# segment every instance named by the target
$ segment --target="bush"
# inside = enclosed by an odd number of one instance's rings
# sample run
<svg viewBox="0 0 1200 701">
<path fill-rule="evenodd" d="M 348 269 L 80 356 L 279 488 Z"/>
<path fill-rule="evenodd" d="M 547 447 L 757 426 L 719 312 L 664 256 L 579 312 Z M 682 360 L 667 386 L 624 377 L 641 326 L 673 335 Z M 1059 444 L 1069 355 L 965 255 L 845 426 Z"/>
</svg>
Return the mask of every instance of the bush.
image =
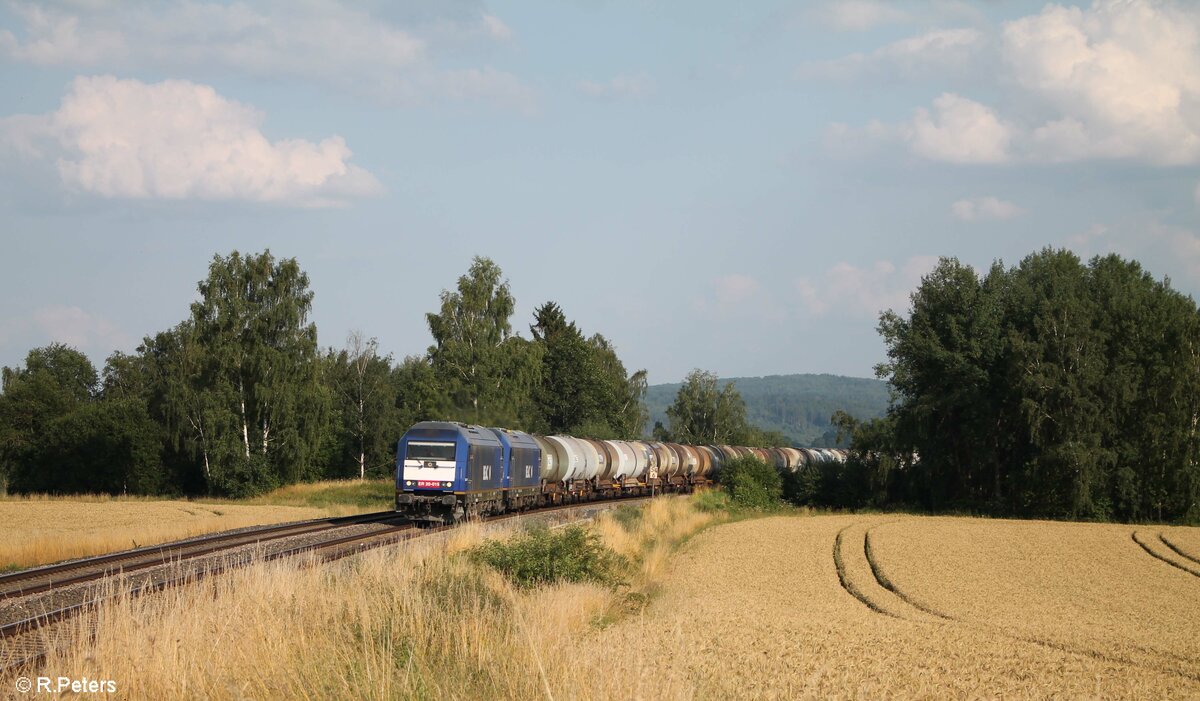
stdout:
<svg viewBox="0 0 1200 701">
<path fill-rule="evenodd" d="M 820 492 L 822 486 L 820 470 L 816 468 L 808 469 L 801 469 L 794 471 L 786 471 L 781 475 L 783 500 L 798 506 L 821 505 Z"/>
<path fill-rule="evenodd" d="M 572 525 L 553 531 L 544 526 L 536 527 L 509 541 L 490 541 L 472 550 L 470 556 L 473 560 L 487 565 L 502 573 L 515 585 L 521 588 L 530 588 L 560 582 L 582 582 L 586 581 L 608 584 L 620 583 L 625 560 L 601 543 L 600 537 L 582 526 Z"/>
<path fill-rule="evenodd" d="M 782 485 L 780 476 L 775 467 L 767 464 L 755 457 L 742 457 L 723 463 L 719 480 L 728 492 L 732 502 L 736 507 L 755 509 L 771 509 L 779 506 L 782 494 Z"/>
<path fill-rule="evenodd" d="M 729 511 L 732 507 L 732 503 L 728 492 L 724 490 L 703 490 L 696 493 L 692 498 L 693 504 L 699 511 L 712 513 L 713 512 Z"/>
</svg>

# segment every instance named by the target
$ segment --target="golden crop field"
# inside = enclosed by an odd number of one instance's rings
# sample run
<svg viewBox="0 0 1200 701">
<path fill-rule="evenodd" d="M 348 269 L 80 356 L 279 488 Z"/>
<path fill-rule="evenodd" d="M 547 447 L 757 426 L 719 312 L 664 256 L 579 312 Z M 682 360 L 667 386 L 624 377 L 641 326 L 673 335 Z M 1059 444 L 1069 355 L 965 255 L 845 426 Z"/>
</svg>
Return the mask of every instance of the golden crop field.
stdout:
<svg viewBox="0 0 1200 701">
<path fill-rule="evenodd" d="M 658 650 L 683 685 L 679 697 L 716 698 L 1010 698 L 1045 697 L 1200 698 L 1200 578 L 1150 556 L 1131 539 L 1134 529 L 1195 545 L 1199 529 L 1011 521 L 958 518 L 820 516 L 805 518 L 775 518 L 730 524 L 699 535 L 678 559 L 664 587 L 672 592 L 640 618 L 605 630 L 596 643 L 605 649 L 635 646 Z"/>
<path fill-rule="evenodd" d="M 289 486 L 246 502 L 168 500 L 132 497 L 82 496 L 54 497 L 50 496 L 10 497 L 0 499 L 0 569 L 31 566 L 172 541 L 229 529 L 387 509 L 391 506 L 389 480 L 379 497 L 380 488 L 377 482 L 328 482 Z"/>
<path fill-rule="evenodd" d="M 46 662 L 46 671 L 117 680 L 120 698 L 168 699 L 309 698 L 677 699 L 930 698 L 1200 698 L 1200 578 L 1177 566 L 1191 561 L 1165 543 L 1190 553 L 1200 529 L 875 515 L 785 516 L 733 522 L 699 531 L 715 519 L 681 499 L 659 499 L 635 520 L 602 517 L 593 527 L 607 545 L 635 563 L 625 587 L 565 583 L 533 590 L 516 589 L 491 569 L 456 555 L 482 539 L 479 527 L 458 528 L 440 541 L 422 539 L 324 567 L 302 569 L 284 561 L 259 565 L 188 588 L 105 606 L 94 640 L 81 639 Z M 1134 541 L 1153 537 L 1155 553 L 1179 561 L 1168 565 Z"/>
</svg>

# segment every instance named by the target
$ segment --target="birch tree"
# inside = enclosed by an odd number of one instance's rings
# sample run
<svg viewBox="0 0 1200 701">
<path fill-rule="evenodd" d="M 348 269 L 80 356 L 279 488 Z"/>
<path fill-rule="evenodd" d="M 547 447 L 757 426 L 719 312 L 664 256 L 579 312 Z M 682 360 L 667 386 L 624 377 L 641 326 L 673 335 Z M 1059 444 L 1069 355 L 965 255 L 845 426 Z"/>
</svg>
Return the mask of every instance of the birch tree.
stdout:
<svg viewBox="0 0 1200 701">
<path fill-rule="evenodd" d="M 504 402 L 505 349 L 502 344 L 512 336 L 510 320 L 515 304 L 508 282 L 502 278 L 502 271 L 492 260 L 476 256 L 467 273 L 459 278 L 456 291 L 442 290 L 440 312 L 425 315 L 434 341 L 428 352 L 432 366 L 442 386 L 449 392 L 452 404 L 474 423 L 485 419 L 489 410 Z"/>
<path fill-rule="evenodd" d="M 316 327 L 308 321 L 313 295 L 308 286 L 309 280 L 294 258 L 276 261 L 269 251 L 245 257 L 236 251 L 226 257 L 216 255 L 210 265 L 208 277 L 199 284 L 201 300 L 192 304 L 192 323 L 205 366 L 202 374 L 203 390 L 213 392 L 235 419 L 237 459 L 229 455 L 229 435 L 221 435 L 220 468 L 212 475 L 223 490 L 236 494 L 249 494 L 317 474 L 312 458 L 317 454 L 323 426 L 328 419 L 329 397 L 318 375 Z"/>
<path fill-rule="evenodd" d="M 359 479 L 364 479 L 368 472 L 377 472 L 388 467 L 392 454 L 390 448 L 402 432 L 396 400 L 397 389 L 393 380 L 391 356 L 381 356 L 378 351 L 378 341 L 373 338 L 367 339 L 360 330 L 349 333 L 345 348 L 335 353 L 331 350 L 327 364 L 334 395 L 334 405 L 340 416 L 349 454 Z"/>
</svg>

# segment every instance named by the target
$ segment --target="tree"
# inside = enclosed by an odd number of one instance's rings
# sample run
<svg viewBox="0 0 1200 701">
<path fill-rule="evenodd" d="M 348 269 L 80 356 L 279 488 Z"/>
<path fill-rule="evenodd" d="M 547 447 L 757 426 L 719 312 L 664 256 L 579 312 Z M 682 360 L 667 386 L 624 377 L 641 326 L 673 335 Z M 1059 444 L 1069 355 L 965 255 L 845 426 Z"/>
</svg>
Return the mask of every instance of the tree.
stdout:
<svg viewBox="0 0 1200 701">
<path fill-rule="evenodd" d="M 175 482 L 184 492 L 213 492 L 217 486 L 212 467 L 222 444 L 229 445 L 228 437 L 235 434 L 236 419 L 231 407 L 235 400 L 225 387 L 215 386 L 206 372 L 209 366 L 205 347 L 200 343 L 192 321 L 186 321 L 172 329 L 144 339 L 138 351 L 143 360 L 150 386 L 147 402 L 148 413 L 165 431 L 164 459 L 175 464 Z M 231 448 L 223 452 L 237 454 Z"/>
<path fill-rule="evenodd" d="M 599 378 L 598 382 L 600 393 L 600 414 L 604 422 L 613 429 L 615 437 L 628 438 L 641 435 L 648 420 L 649 414 L 644 402 L 647 389 L 647 373 L 644 368 L 628 375 L 613 346 L 603 335 L 595 334 L 589 340 Z"/>
<path fill-rule="evenodd" d="M 594 363 L 594 354 L 574 322 L 567 322 L 561 309 L 553 302 L 547 302 L 535 310 L 535 324 L 530 327 L 535 340 L 543 349 L 541 380 L 534 392 L 534 397 L 540 411 L 539 429 L 547 433 L 565 433 L 596 418 L 599 411 L 598 401 L 600 377 Z"/>
<path fill-rule="evenodd" d="M 644 370 L 628 375 L 614 348 L 604 336 L 596 334 L 587 339 L 574 322 L 568 322 L 561 308 L 555 302 L 547 302 L 535 310 L 535 322 L 530 328 L 535 341 L 544 348 L 540 382 L 534 390 L 534 398 L 540 414 L 537 428 L 548 433 L 568 433 L 594 438 L 627 438 L 640 435 L 648 417 L 644 404 L 646 374 Z"/>
<path fill-rule="evenodd" d="M 428 349 L 431 364 L 441 384 L 449 393 L 455 407 L 466 412 L 473 422 L 479 422 L 493 403 L 499 402 L 503 393 L 503 344 L 511 335 L 510 319 L 515 302 L 499 267 L 489 259 L 476 256 L 467 274 L 459 278 L 456 291 L 442 290 L 440 313 L 428 313 L 426 317 L 435 344 Z"/>
<path fill-rule="evenodd" d="M 442 291 L 440 312 L 426 314 L 434 345 L 429 348 L 429 359 L 438 383 L 450 397 L 450 418 L 471 422 L 529 428 L 536 418 L 532 393 L 540 379 L 543 349 L 541 345 L 512 335 L 509 319 L 514 310 L 514 299 L 499 267 L 488 258 L 475 257 L 468 273 L 459 278 L 456 291 Z"/>
<path fill-rule="evenodd" d="M 714 374 L 696 369 L 689 373 L 679 390 L 673 405 L 666 410 L 670 424 L 668 432 L 671 441 L 689 444 L 727 444 L 740 442 L 747 432 L 746 412 L 745 405 L 733 384 L 728 382 L 718 390 L 718 377 Z"/>
<path fill-rule="evenodd" d="M 18 491 L 27 491 L 54 482 L 56 471 L 62 467 L 45 460 L 45 447 L 54 430 L 54 422 L 92 401 L 97 393 L 98 378 L 94 366 L 84 354 L 63 344 L 56 343 L 29 351 L 24 367 L 4 368 L 0 372 L 3 393 L 0 397 L 0 491 L 6 490 L 9 480 Z"/>
<path fill-rule="evenodd" d="M 247 495 L 317 474 L 314 460 L 328 415 L 329 397 L 318 375 L 316 327 L 307 321 L 313 297 L 307 278 L 294 258 L 276 261 L 270 253 L 244 256 L 235 251 L 227 257 L 214 256 L 207 279 L 198 284 L 202 299 L 192 305 L 191 327 L 202 365 L 200 376 L 201 389 L 214 395 L 219 405 L 207 415 L 216 421 L 211 479 L 221 490 L 234 495 Z M 237 432 L 231 436 L 226 430 L 231 417 Z"/>
<path fill-rule="evenodd" d="M 931 508 L 941 508 L 949 500 L 966 498 L 977 501 L 1000 494 L 999 475 L 982 472 L 988 466 L 998 469 L 1004 460 L 996 451 L 996 403 L 1004 398 L 1002 372 L 995 364 L 999 354 L 1005 352 L 994 282 L 982 283 L 973 269 L 952 258 L 942 258 L 913 295 L 911 315 L 906 319 L 889 310 L 881 316 L 879 330 L 888 348 L 889 362 L 876 367 L 876 374 L 889 380 L 898 401 L 894 411 L 898 429 L 921 459 L 914 485 L 917 499 Z"/>
<path fill-rule="evenodd" d="M 402 430 L 392 379 L 391 356 L 380 357 L 376 338 L 365 339 L 361 331 L 354 331 L 349 334 L 345 349 L 335 353 L 331 350 L 327 355 L 326 368 L 340 425 L 348 440 L 348 447 L 359 478 L 364 479 L 370 466 L 373 473 L 388 465 L 392 454 L 389 448 Z"/>
<path fill-rule="evenodd" d="M 887 419 L 853 427 L 853 451 L 874 481 L 884 480 L 895 498 L 937 508 L 956 506 L 1006 514 L 1097 519 L 1200 519 L 1200 313 L 1194 301 L 1147 275 L 1137 263 L 1110 256 L 1094 258 L 1086 266 L 1070 251 L 1046 249 L 1028 256 L 1010 270 L 996 263 L 982 280 L 968 267 L 944 258 L 912 295 L 912 313 L 906 318 L 888 311 L 879 322 L 890 360 L 877 371 L 891 383 L 895 398 Z"/>
<path fill-rule="evenodd" d="M 409 356 L 393 369 L 391 385 L 395 388 L 394 404 L 399 412 L 399 424 L 405 428 L 421 421 L 445 419 L 449 409 L 446 396 L 430 363 L 426 357 Z"/>
</svg>

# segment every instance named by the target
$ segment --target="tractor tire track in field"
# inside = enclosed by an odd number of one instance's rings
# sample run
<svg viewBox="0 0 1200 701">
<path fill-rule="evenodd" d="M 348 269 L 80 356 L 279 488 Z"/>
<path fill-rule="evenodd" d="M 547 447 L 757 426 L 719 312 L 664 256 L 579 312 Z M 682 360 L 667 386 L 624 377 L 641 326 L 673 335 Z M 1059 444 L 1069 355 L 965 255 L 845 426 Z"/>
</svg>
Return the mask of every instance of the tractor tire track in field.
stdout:
<svg viewBox="0 0 1200 701">
<path fill-rule="evenodd" d="M 988 622 L 968 620 L 944 613 L 921 603 L 895 585 L 885 574 L 871 546 L 871 531 L 886 523 L 878 523 L 869 527 L 863 534 L 863 549 L 872 573 L 880 587 L 894 594 L 897 598 L 920 612 L 936 617 L 948 623 L 954 623 L 979 632 L 988 633 L 1066 653 L 1095 659 L 1099 661 L 1179 676 L 1194 681 L 1200 681 L 1200 673 L 1180 667 L 1173 663 L 1195 664 L 1195 660 L 1160 651 L 1132 646 L 1158 664 L 1108 654 L 1100 651 L 1074 646 L 1037 636 L 1026 634 Z M 838 534 L 840 540 L 848 526 Z M 905 620 L 914 620 L 910 618 L 896 616 Z"/>
<path fill-rule="evenodd" d="M 842 550 L 845 532 L 859 523 L 853 523 L 842 528 L 836 535 L 833 550 L 833 559 L 840 585 L 849 594 L 873 612 L 894 618 L 900 618 L 897 615 L 883 608 L 874 602 L 849 578 Z"/>
<path fill-rule="evenodd" d="M 1181 549 L 1178 545 L 1167 538 L 1166 534 L 1160 533 L 1159 538 L 1163 543 L 1165 545 L 1181 557 L 1198 565 L 1200 565 L 1200 558 L 1190 554 Z"/>
<path fill-rule="evenodd" d="M 871 540 L 871 529 L 885 524 L 878 524 L 864 533 L 864 543 L 863 550 L 871 571 L 879 585 L 896 596 L 910 606 L 926 614 L 948 621 L 957 621 L 954 618 L 919 602 L 903 592 L 886 577 L 872 551 Z"/>
<path fill-rule="evenodd" d="M 1131 536 L 1134 543 L 1151 556 L 1177 569 L 1196 577 L 1200 577 L 1200 570 L 1194 569 L 1186 564 L 1175 560 L 1169 553 L 1179 551 L 1168 543 L 1160 534 L 1159 540 L 1170 549 L 1165 552 L 1158 552 L 1153 545 L 1154 541 L 1137 531 L 1132 531 Z M 1189 557 L 1185 562 L 1190 561 Z"/>
</svg>

